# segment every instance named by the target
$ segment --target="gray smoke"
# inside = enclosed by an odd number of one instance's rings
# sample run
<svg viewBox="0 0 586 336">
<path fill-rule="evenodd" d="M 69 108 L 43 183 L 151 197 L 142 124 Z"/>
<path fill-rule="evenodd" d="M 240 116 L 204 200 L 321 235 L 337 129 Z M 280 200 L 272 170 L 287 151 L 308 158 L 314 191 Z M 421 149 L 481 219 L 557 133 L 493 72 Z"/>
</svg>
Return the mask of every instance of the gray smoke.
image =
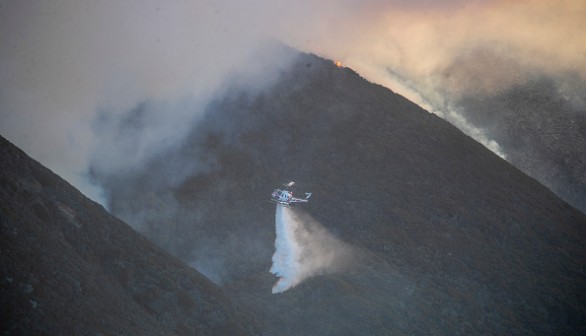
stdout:
<svg viewBox="0 0 586 336">
<path fill-rule="evenodd" d="M 273 287 L 272 293 L 281 293 L 297 285 L 306 279 L 316 275 L 340 271 L 349 265 L 353 255 L 352 248 L 334 237 L 322 226 L 308 215 L 300 211 L 277 205 L 275 219 L 276 234 L 275 245 L 275 252 L 272 258 L 273 262 L 270 271 L 279 278 Z"/>
<path fill-rule="evenodd" d="M 270 262 L 273 238 L 256 218 L 247 217 L 247 206 L 229 198 L 235 189 L 247 187 L 231 183 L 208 186 L 206 176 L 218 173 L 218 160 L 239 160 L 223 153 L 209 154 L 234 131 L 255 125 L 235 125 L 224 119 L 207 123 L 215 128 L 206 132 L 196 129 L 217 101 L 227 96 L 233 86 L 242 89 L 250 96 L 261 95 L 290 63 L 295 54 L 266 40 L 277 41 L 340 61 L 367 79 L 386 86 L 442 116 L 485 145 L 552 188 L 586 212 L 584 157 L 586 65 L 586 50 L 584 22 L 586 3 L 578 0 L 554 4 L 541 1 L 428 1 L 335 0 L 286 2 L 282 1 L 94 1 L 90 2 L 10 0 L 0 7 L 0 132 L 10 140 L 169 251 L 189 261 L 219 284 L 252 259 L 259 268 L 264 260 Z M 234 210 L 230 232 L 212 234 L 215 222 L 228 206 Z M 183 196 L 191 190 L 181 190 L 187 179 L 190 187 L 210 191 L 196 201 Z M 184 148 L 185 143 L 202 145 Z"/>
<path fill-rule="evenodd" d="M 2 2 L 0 19 L 0 132 L 35 158 L 57 172 L 93 198 L 105 203 L 107 197 L 88 177 L 88 169 L 125 169 L 149 159 L 158 152 L 170 150 L 180 143 L 190 125 L 197 122 L 209 101 L 220 94 L 226 83 L 238 81 L 247 86 L 265 85 L 275 74 L 256 76 L 272 67 L 265 64 L 287 64 L 277 52 L 257 62 L 259 41 L 274 38 L 298 48 L 341 61 L 369 80 L 385 85 L 445 117 L 501 156 L 510 157 L 502 143 L 507 141 L 491 130 L 493 125 L 470 120 L 470 104 L 463 104 L 462 99 L 472 98 L 478 107 L 484 96 L 489 98 L 530 83 L 540 76 L 552 79 L 557 96 L 575 110 L 584 111 L 583 90 L 586 76 L 585 45 L 576 41 L 586 40 L 584 22 L 586 2 L 575 0 L 556 4 L 534 0 L 515 2 L 501 0 L 389 1 L 328 0 L 319 2 L 304 0 L 293 3 L 282 1 L 142 1 L 44 2 L 21 0 Z M 117 134 L 120 124 L 116 121 L 131 110 L 143 108 L 148 117 L 141 130 L 134 128 L 125 135 Z M 567 119 L 567 109 L 547 110 L 547 117 Z M 531 166 L 547 165 L 533 156 Z M 577 157 L 570 157 L 571 165 L 578 166 Z M 390 76 L 387 69 L 394 69 L 395 76 Z"/>
</svg>

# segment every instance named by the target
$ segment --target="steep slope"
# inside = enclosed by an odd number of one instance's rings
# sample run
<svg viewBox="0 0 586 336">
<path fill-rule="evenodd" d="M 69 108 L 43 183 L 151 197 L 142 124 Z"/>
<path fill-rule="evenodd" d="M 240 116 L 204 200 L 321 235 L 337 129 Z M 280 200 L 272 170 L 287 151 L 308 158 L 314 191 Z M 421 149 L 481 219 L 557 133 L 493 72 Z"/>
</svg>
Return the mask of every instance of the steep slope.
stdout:
<svg viewBox="0 0 586 336">
<path fill-rule="evenodd" d="M 108 213 L 99 205 L 86 198 L 71 186 L 8 142 L 0 136 L 0 326 L 3 335 L 218 335 L 234 334 L 248 335 L 253 325 L 237 313 L 229 300 L 213 283 L 175 258 L 161 251 L 125 224 Z"/>
<path fill-rule="evenodd" d="M 312 55 L 299 55 L 296 63 L 270 88 L 259 93 L 236 87 L 209 106 L 205 119 L 196 125 L 183 145 L 130 172 L 92 171 L 109 195 L 112 211 L 137 227 L 158 244 L 197 267 L 258 315 L 271 335 L 396 335 L 465 335 L 476 334 L 579 335 L 586 332 L 585 215 L 556 197 L 553 193 L 447 123 L 381 86 L 366 82 L 350 69 L 338 68 L 331 62 Z M 268 273 L 274 241 L 274 206 L 266 202 L 272 188 L 288 178 L 299 182 L 301 188 L 314 192 L 311 202 L 297 212 L 309 214 L 335 236 L 359 251 L 358 262 L 346 272 L 317 276 L 280 295 L 269 294 L 275 277 Z M 200 165 L 179 182 L 165 179 L 177 167 L 184 167 L 187 157 Z M 132 111 L 128 118 L 148 117 Z"/>
<path fill-rule="evenodd" d="M 586 105 L 582 102 L 575 102 L 556 86 L 552 79 L 538 78 L 504 92 L 500 92 L 490 96 L 472 97 L 463 98 L 459 103 L 463 107 L 462 112 L 471 123 L 486 130 L 499 144 L 507 154 L 507 160 L 523 171 L 532 176 L 550 188 L 563 199 L 586 214 Z"/>
</svg>

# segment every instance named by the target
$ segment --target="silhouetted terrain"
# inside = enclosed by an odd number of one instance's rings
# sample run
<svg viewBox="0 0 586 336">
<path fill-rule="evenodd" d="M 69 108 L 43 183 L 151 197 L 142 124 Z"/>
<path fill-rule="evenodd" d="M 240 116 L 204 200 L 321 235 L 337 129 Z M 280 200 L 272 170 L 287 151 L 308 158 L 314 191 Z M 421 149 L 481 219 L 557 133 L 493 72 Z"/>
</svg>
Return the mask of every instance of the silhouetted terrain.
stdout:
<svg viewBox="0 0 586 336">
<path fill-rule="evenodd" d="M 586 105 L 581 97 L 582 102 L 574 102 L 566 97 L 556 86 L 552 79 L 538 78 L 510 90 L 485 97 L 467 97 L 460 102 L 464 108 L 461 111 L 473 124 L 483 128 L 496 140 L 507 155 L 507 160 L 523 171 L 539 180 L 562 198 L 586 214 Z"/>
<path fill-rule="evenodd" d="M 585 216 L 545 188 L 449 124 L 381 86 L 369 83 L 349 69 L 336 67 L 332 62 L 302 53 L 290 69 L 283 72 L 275 85 L 260 92 L 235 87 L 208 107 L 206 114 L 183 144 L 130 171 L 105 171 L 94 168 L 92 174 L 108 194 L 110 210 L 140 230 L 155 243 L 193 265 L 223 288 L 265 325 L 267 335 L 461 335 L 480 334 L 581 335 L 586 333 Z M 273 251 L 275 206 L 266 201 L 274 187 L 287 180 L 298 181 L 301 189 L 314 192 L 310 203 L 296 211 L 311 215 L 339 239 L 360 251 L 358 261 L 346 272 L 315 277 L 280 295 L 269 293 L 275 278 L 268 272 Z M 139 106 L 127 114 L 119 125 L 138 124 L 150 115 Z M 183 168 L 181 178 L 176 177 L 178 168 Z M 116 131 L 123 135 L 126 125 Z"/>
<path fill-rule="evenodd" d="M 0 137 L 0 329 L 2 335 L 248 335 L 257 327 L 241 311 L 237 311 L 221 290 L 207 279 L 175 258 L 162 251 L 98 205 L 85 197 L 66 182 Z"/>
</svg>

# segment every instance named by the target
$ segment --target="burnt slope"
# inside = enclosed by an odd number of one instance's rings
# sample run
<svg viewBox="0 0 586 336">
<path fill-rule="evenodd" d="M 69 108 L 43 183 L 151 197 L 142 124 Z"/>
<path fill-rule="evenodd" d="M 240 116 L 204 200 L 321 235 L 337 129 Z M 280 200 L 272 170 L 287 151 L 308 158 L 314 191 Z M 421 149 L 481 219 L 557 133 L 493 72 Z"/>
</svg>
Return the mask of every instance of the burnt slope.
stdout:
<svg viewBox="0 0 586 336">
<path fill-rule="evenodd" d="M 162 251 L 98 205 L 85 197 L 63 180 L 0 137 L 0 324 L 3 335 L 205 335 L 248 334 L 252 324 L 240 316 L 220 289 L 204 277 L 175 258 Z"/>
<path fill-rule="evenodd" d="M 109 193 L 112 211 L 130 222 L 143 225 L 146 236 L 187 261 L 192 260 L 263 319 L 271 335 L 354 335 L 358 334 L 463 335 L 477 334 L 578 335 L 585 333 L 585 216 L 553 193 L 447 123 L 388 90 L 367 82 L 349 69 L 338 68 L 331 62 L 312 55 L 300 55 L 296 63 L 269 89 L 256 93 L 237 87 L 209 106 L 206 118 L 198 124 L 182 146 L 129 173 L 94 171 L 94 175 Z M 339 238 L 363 252 L 363 260 L 347 273 L 316 277 L 281 295 L 269 294 L 274 278 L 268 273 L 274 238 L 274 206 L 265 201 L 274 187 L 288 178 L 299 182 L 301 189 L 313 191 L 312 201 L 302 208 Z M 180 183 L 166 183 L 164 177 L 188 157 L 197 159 L 207 167 L 196 171 Z"/>
</svg>

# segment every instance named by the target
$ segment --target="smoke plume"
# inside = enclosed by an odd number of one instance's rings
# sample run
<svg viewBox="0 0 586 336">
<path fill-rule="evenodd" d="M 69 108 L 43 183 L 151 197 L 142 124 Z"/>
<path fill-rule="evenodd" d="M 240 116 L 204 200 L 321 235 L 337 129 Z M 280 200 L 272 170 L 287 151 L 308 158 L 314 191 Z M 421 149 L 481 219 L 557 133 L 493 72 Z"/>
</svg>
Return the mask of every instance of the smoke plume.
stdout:
<svg viewBox="0 0 586 336">
<path fill-rule="evenodd" d="M 541 76 L 553 79 L 558 99 L 580 112 L 580 124 L 584 118 L 583 89 L 586 77 L 584 17 L 586 13 L 586 2 L 579 0 L 552 2 L 533 0 L 512 1 L 506 0 L 382 1 L 378 0 L 268 1 L 97 1 L 79 3 L 71 0 L 55 1 L 8 0 L 2 3 L 0 17 L 0 132 L 35 158 L 64 177 L 87 194 L 103 203 L 105 195 L 87 177 L 91 166 L 98 162 L 99 169 L 121 170 L 177 146 L 190 123 L 196 123 L 210 99 L 219 94 L 235 71 L 266 71 L 266 59 L 256 63 L 259 42 L 267 37 L 277 39 L 297 48 L 339 60 L 369 80 L 386 86 L 443 116 L 503 157 L 513 157 L 503 145 L 508 139 L 498 138 L 499 132 L 490 130 L 490 123 L 471 122 L 462 99 L 500 96 Z M 122 137 L 129 142 L 122 146 L 109 136 L 120 126 L 112 118 L 145 105 L 150 118 L 145 124 L 147 131 L 133 131 Z M 268 75 L 240 81 L 247 86 L 266 83 L 272 76 Z M 547 111 L 547 118 L 567 118 L 568 110 Z M 268 54 L 272 62 L 286 64 L 279 54 Z M 543 163 L 530 158 L 533 167 Z M 577 158 L 563 158 L 575 163 Z"/>
<path fill-rule="evenodd" d="M 272 265 L 270 271 L 279 278 L 277 282 L 272 289 L 272 293 L 281 293 L 295 286 L 311 276 L 337 271 L 348 265 L 352 253 L 350 247 L 335 238 L 317 222 L 307 215 L 283 206 L 277 205 L 275 217 L 276 234 L 275 247 L 275 252 L 272 258 Z"/>
</svg>

